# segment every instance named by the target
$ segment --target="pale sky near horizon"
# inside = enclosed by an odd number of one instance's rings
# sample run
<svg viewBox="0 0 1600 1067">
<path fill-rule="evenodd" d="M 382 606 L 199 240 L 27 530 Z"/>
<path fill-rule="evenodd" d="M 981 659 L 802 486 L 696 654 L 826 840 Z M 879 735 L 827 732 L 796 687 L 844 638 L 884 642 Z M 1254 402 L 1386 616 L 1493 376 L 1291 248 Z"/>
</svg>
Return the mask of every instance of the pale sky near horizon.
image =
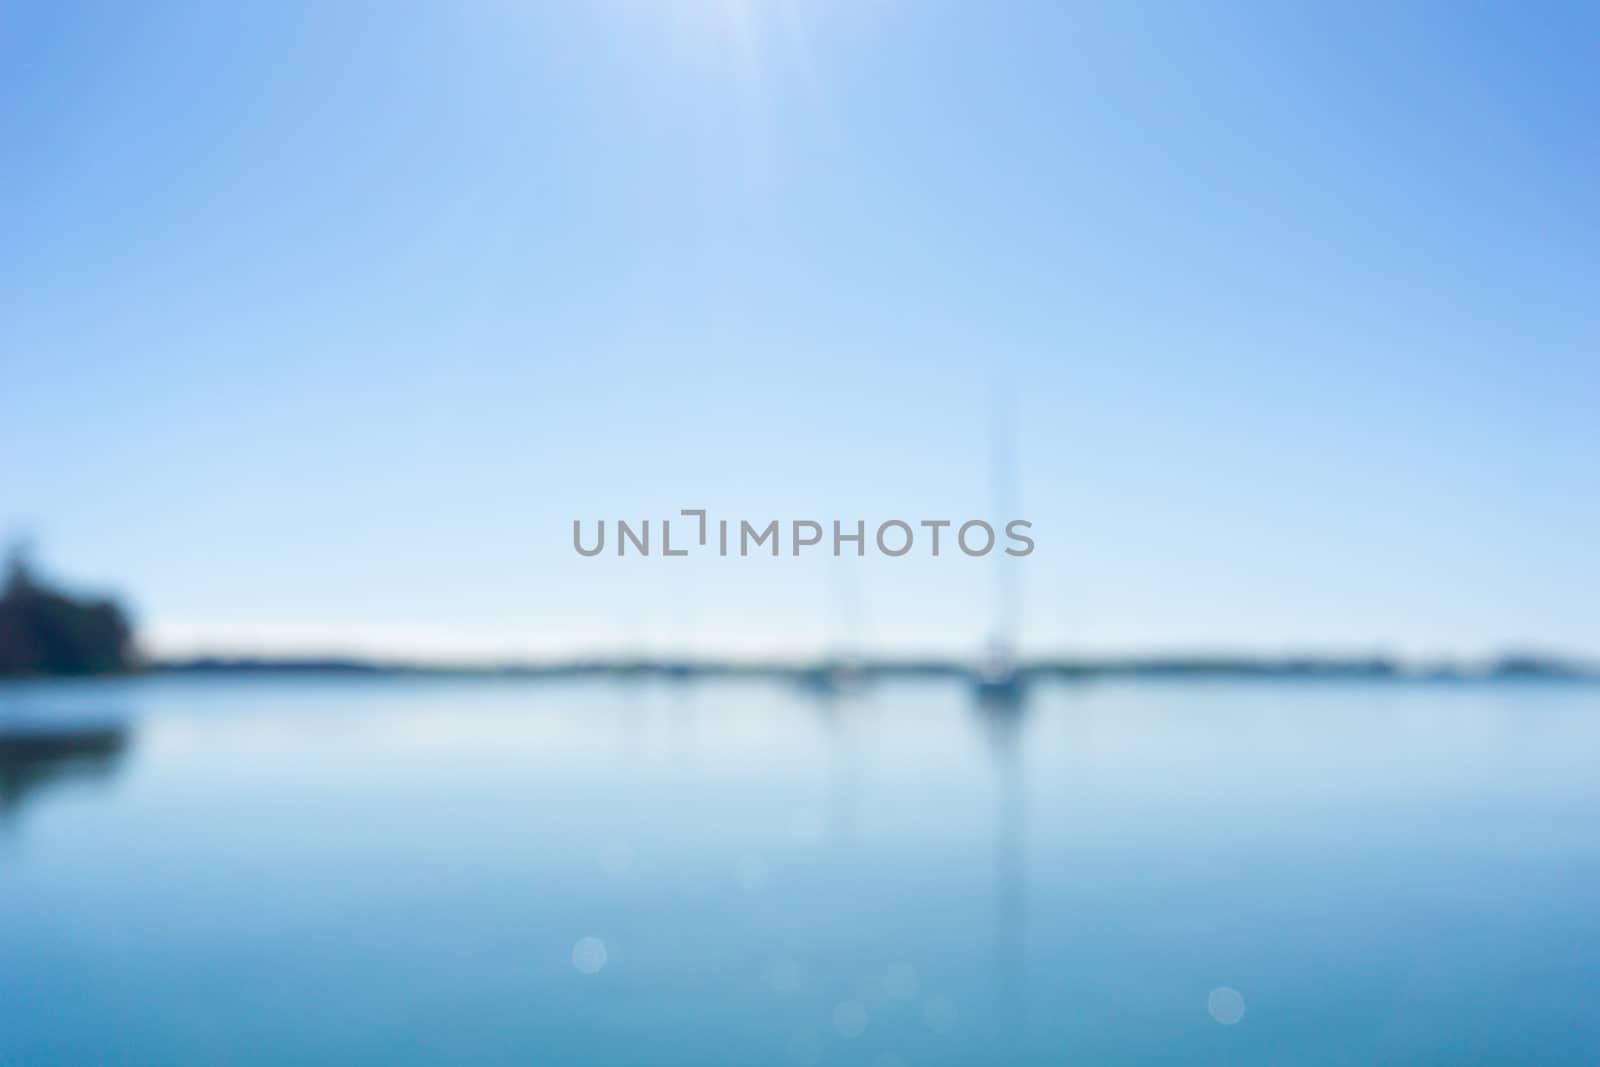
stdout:
<svg viewBox="0 0 1600 1067">
<path fill-rule="evenodd" d="M 1010 407 L 1018 502 L 1039 546 L 1019 567 L 1024 646 L 1036 651 L 1299 650 L 1471 656 L 1512 647 L 1600 657 L 1600 422 L 1600 9 L 1591 4 L 969 4 L 811 0 L 556 0 L 541 4 L 11 3 L 0 13 L 0 531 L 30 532 L 51 571 L 126 594 L 154 651 L 348 651 L 487 656 L 616 651 L 798 653 L 845 640 L 884 650 L 975 650 L 991 624 L 992 559 L 581 559 L 570 549 L 571 520 L 664 518 L 694 506 L 734 520 L 992 518 L 988 432 L 997 395 Z"/>
</svg>

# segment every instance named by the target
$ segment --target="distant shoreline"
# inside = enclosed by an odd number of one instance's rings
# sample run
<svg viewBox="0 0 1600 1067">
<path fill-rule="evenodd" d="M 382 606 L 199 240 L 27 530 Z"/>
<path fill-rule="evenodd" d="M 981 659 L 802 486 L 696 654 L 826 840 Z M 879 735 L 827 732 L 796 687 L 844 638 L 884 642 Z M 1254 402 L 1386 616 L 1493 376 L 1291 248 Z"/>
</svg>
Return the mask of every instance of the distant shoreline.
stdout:
<svg viewBox="0 0 1600 1067">
<path fill-rule="evenodd" d="M 887 658 L 803 663 L 638 657 L 587 658 L 545 663 L 512 662 L 480 665 L 452 665 L 342 657 L 206 657 L 155 660 L 142 674 L 332 674 L 392 676 L 517 678 L 656 677 L 675 679 L 730 677 L 767 677 L 800 681 L 925 677 L 976 679 L 980 673 L 970 664 L 949 658 Z M 1600 669 L 1586 663 L 1549 657 L 1510 655 L 1479 662 L 1409 663 L 1387 658 L 1333 658 L 1299 657 L 1269 658 L 1188 656 L 1022 660 L 1015 665 L 1015 673 L 1029 680 L 1084 680 L 1126 678 L 1445 681 L 1464 682 L 1505 680 L 1600 681 Z"/>
</svg>

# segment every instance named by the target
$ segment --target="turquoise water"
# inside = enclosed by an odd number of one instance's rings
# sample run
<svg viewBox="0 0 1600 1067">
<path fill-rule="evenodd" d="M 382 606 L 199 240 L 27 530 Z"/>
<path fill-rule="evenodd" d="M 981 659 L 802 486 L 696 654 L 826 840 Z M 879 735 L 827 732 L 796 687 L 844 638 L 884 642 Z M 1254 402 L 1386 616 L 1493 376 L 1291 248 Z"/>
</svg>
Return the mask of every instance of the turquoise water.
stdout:
<svg viewBox="0 0 1600 1067">
<path fill-rule="evenodd" d="M 7 767 L 0 830 L 0 1064 L 1065 1064 L 1595 1064 L 1600 1049 L 1600 689 L 1569 684 L 1119 683 L 1038 687 L 1017 715 L 981 713 L 956 683 L 887 683 L 827 700 L 773 682 L 545 683 L 445 680 L 171 677 L 124 682 L 0 687 L 0 713 L 12 720 L 126 717 L 127 747 Z"/>
</svg>

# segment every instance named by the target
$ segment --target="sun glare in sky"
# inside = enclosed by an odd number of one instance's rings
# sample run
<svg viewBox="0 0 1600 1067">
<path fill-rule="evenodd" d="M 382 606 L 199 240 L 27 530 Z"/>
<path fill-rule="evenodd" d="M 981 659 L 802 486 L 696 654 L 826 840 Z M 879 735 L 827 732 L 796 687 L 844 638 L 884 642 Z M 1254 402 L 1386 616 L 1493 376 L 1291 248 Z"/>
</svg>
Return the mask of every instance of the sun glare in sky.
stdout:
<svg viewBox="0 0 1600 1067">
<path fill-rule="evenodd" d="M 795 0 L 645 0 L 634 5 L 645 32 L 661 36 L 677 60 L 698 65 L 714 66 L 755 87 L 780 70 L 795 69 L 809 73 L 813 68 L 809 35 L 821 21 L 831 16 L 831 3 L 800 3 Z"/>
</svg>

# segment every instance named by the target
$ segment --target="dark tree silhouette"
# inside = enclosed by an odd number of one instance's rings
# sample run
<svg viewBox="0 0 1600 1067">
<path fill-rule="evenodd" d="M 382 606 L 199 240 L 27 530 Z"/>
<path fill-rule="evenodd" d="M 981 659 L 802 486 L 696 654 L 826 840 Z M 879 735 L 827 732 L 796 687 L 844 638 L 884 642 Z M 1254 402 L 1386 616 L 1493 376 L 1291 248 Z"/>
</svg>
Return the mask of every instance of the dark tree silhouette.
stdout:
<svg viewBox="0 0 1600 1067">
<path fill-rule="evenodd" d="M 112 599 L 81 599 L 43 585 L 35 576 L 23 552 L 17 549 L 12 555 L 4 592 L 0 596 L 0 676 L 85 675 L 130 671 L 134 662 L 132 628 L 122 608 Z"/>
</svg>

